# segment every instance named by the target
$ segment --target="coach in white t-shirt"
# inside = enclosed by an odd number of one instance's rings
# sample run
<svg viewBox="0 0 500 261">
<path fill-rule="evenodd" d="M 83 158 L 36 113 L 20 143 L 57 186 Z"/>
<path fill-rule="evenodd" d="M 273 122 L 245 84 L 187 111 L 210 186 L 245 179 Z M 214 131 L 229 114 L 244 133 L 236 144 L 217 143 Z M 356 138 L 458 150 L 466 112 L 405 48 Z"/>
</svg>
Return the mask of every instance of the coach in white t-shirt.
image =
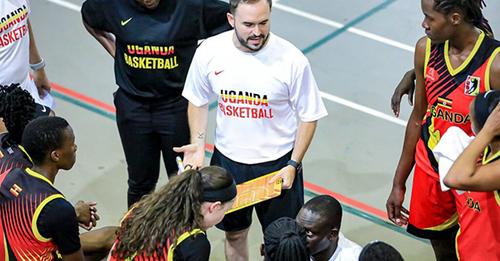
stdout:
<svg viewBox="0 0 500 261">
<path fill-rule="evenodd" d="M 184 161 L 186 165 L 201 166 L 204 160 L 204 149 L 208 117 L 208 105 L 213 96 L 218 100 L 215 137 L 215 150 L 210 164 L 224 167 L 232 174 L 238 184 L 278 170 L 275 179 L 283 178 L 283 190 L 281 196 L 254 206 L 263 229 L 274 220 L 284 216 L 294 218 L 303 204 L 303 186 L 301 162 L 312 139 L 318 119 L 326 116 L 327 112 L 321 98 L 307 58 L 297 48 L 287 41 L 269 32 L 270 24 L 271 0 L 231 0 L 228 20 L 234 30 L 206 39 L 197 50 L 188 73 L 183 94 L 189 101 L 188 115 L 191 134 L 191 144 L 174 150 L 184 153 Z M 218 227 L 226 231 L 226 256 L 228 260 L 248 260 L 247 235 L 250 226 L 253 206 L 228 214 Z"/>
<path fill-rule="evenodd" d="M 48 91 L 50 91 L 50 84 L 44 69 L 45 63 L 38 53 L 29 18 L 31 10 L 29 0 L 0 0 L 0 85 L 7 86 L 14 83 L 20 84 L 21 88 L 28 90 L 37 103 L 53 108 L 54 102 Z M 33 79 L 29 78 L 30 67 L 31 67 Z"/>
</svg>

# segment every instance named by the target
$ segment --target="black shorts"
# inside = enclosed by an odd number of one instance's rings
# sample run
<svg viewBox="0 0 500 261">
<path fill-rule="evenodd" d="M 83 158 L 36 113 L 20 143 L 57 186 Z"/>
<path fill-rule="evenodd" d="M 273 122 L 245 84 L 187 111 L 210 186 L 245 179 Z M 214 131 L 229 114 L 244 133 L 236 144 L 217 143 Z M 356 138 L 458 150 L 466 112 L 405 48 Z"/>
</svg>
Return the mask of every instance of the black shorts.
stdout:
<svg viewBox="0 0 500 261">
<path fill-rule="evenodd" d="M 286 217 L 295 218 L 304 203 L 304 190 L 302 169 L 297 174 L 290 190 L 283 190 L 280 196 L 240 210 L 231 213 L 225 216 L 221 223 L 217 224 L 216 227 L 227 232 L 231 232 L 240 231 L 250 227 L 252 220 L 252 216 L 253 208 L 255 208 L 263 230 L 271 223 L 275 220 L 281 217 Z M 291 152 L 290 152 L 278 159 L 273 161 L 255 164 L 246 164 L 233 161 L 223 155 L 215 148 L 211 161 L 211 165 L 219 166 L 224 168 L 232 174 L 235 180 L 236 184 L 239 184 L 278 170 L 286 166 L 291 157 Z"/>
</svg>

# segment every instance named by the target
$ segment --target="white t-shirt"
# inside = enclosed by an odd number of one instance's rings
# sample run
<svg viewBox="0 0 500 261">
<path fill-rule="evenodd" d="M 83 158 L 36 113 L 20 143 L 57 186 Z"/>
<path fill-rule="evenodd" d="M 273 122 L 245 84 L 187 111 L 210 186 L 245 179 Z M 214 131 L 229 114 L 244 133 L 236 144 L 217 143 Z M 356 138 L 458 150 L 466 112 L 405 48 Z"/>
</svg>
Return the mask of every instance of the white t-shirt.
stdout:
<svg viewBox="0 0 500 261">
<path fill-rule="evenodd" d="M 234 30 L 206 39 L 196 51 L 187 76 L 183 96 L 196 106 L 206 105 L 213 96 L 217 97 L 218 104 L 217 111 L 215 146 L 225 156 L 235 161 L 247 164 L 262 163 L 280 158 L 293 149 L 298 122 L 297 118 L 305 122 L 315 121 L 327 115 L 325 108 L 307 58 L 292 44 L 274 34 L 270 35 L 266 46 L 258 52 L 250 53 L 244 52 L 236 48 L 232 40 Z"/>
<path fill-rule="evenodd" d="M 348 239 L 341 233 L 339 233 L 339 239 L 338 243 L 337 248 L 334 253 L 329 259 L 329 261 L 357 261 L 359 260 L 359 256 L 362 250 L 362 249 L 359 245 Z M 313 257 L 310 261 L 314 261 Z"/>
<path fill-rule="evenodd" d="M 469 136 L 460 128 L 456 126 L 451 126 L 441 138 L 439 142 L 433 150 L 433 153 L 438 162 L 439 170 L 439 177 L 441 189 L 443 191 L 447 191 L 450 189 L 444 183 L 444 179 L 453 164 L 460 155 L 470 143 L 474 140 L 474 136 Z M 455 190 L 460 194 L 463 193 L 459 190 Z"/>
<path fill-rule="evenodd" d="M 34 83 L 30 78 L 29 73 L 29 38 L 28 19 L 30 12 L 30 4 L 28 0 L 0 0 L 0 85 L 9 85 L 13 83 L 19 83 L 23 89 L 28 90 L 32 95 L 36 102 L 53 108 L 53 99 L 47 94 L 43 100 L 38 94 L 37 89 Z"/>
</svg>

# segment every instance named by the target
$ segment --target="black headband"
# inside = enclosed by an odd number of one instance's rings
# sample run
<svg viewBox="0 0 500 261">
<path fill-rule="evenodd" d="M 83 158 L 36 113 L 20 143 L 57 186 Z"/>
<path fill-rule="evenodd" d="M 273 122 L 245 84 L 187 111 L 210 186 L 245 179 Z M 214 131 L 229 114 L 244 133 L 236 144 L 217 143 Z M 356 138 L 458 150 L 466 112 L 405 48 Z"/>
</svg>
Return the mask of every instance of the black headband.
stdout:
<svg viewBox="0 0 500 261">
<path fill-rule="evenodd" d="M 223 188 L 208 190 L 203 188 L 202 201 L 212 202 L 216 202 L 218 201 L 222 202 L 226 202 L 231 200 L 236 197 L 237 193 L 237 189 L 234 180 L 233 181 L 229 186 Z M 201 177 L 202 175 L 200 171 L 197 171 L 197 174 Z"/>
<path fill-rule="evenodd" d="M 490 108 L 490 102 L 488 98 L 494 95 L 490 95 L 494 91 L 488 91 L 477 96 L 474 102 L 474 114 L 476 122 L 478 126 L 476 127 L 482 128 L 484 125 L 488 117 L 491 112 L 489 106 Z"/>
</svg>

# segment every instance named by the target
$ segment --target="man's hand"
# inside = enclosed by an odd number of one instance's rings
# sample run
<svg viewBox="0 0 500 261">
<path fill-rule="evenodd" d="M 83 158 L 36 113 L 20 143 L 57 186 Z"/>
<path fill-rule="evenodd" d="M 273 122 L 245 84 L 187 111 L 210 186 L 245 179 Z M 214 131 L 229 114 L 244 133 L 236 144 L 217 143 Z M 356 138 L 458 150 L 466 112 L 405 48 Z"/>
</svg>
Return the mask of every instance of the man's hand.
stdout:
<svg viewBox="0 0 500 261">
<path fill-rule="evenodd" d="M 413 98 L 415 91 L 415 74 L 414 70 L 410 70 L 405 74 L 395 89 L 391 99 L 391 107 L 395 116 L 399 118 L 400 110 L 400 106 L 401 100 L 404 95 L 408 95 L 408 101 L 411 107 L 413 104 Z"/>
<path fill-rule="evenodd" d="M 291 189 L 296 175 L 296 170 L 293 166 L 287 165 L 278 172 L 269 182 L 269 184 L 273 183 L 280 179 L 282 180 L 282 189 Z"/>
<path fill-rule="evenodd" d="M 194 168 L 194 169 L 202 167 L 204 163 L 205 155 L 204 146 L 201 144 L 190 144 L 180 147 L 174 147 L 173 150 L 178 153 L 183 153 L 184 155 L 183 160 L 184 168 L 187 169 Z"/>
<path fill-rule="evenodd" d="M 393 186 L 391 193 L 386 203 L 386 206 L 389 220 L 390 220 L 394 223 L 399 226 L 407 225 L 408 221 L 409 211 L 401 205 L 404 201 L 405 189 L 404 187 L 399 187 Z"/>
<path fill-rule="evenodd" d="M 41 70 L 34 71 L 32 74 L 34 82 L 38 90 L 38 92 L 41 98 L 45 97 L 47 93 L 51 92 L 51 85 L 47 77 L 44 69 L 39 69 Z"/>
<path fill-rule="evenodd" d="M 95 227 L 97 222 L 100 218 L 97 214 L 96 202 L 86 202 L 79 200 L 75 205 L 75 210 L 79 224 L 79 226 L 87 230 L 91 230 L 94 226 Z"/>
</svg>

